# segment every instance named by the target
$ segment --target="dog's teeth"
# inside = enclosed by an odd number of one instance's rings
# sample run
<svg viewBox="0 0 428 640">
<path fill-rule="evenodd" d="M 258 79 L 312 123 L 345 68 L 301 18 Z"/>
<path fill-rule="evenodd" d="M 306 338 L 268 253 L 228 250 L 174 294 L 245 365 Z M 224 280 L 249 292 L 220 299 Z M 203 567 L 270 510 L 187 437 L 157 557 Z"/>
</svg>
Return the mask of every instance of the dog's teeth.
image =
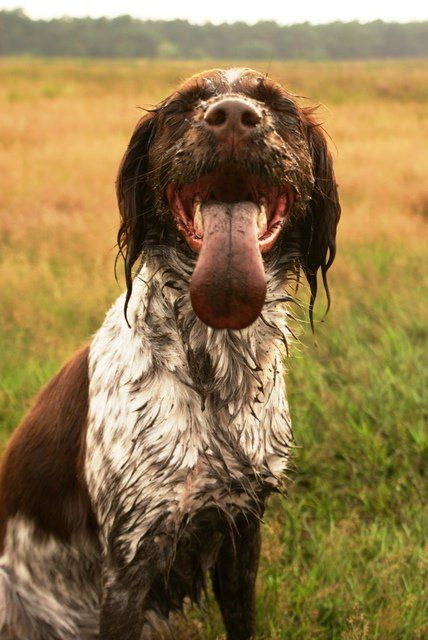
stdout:
<svg viewBox="0 0 428 640">
<path fill-rule="evenodd" d="M 193 221 L 194 229 L 196 233 L 201 233 L 203 230 L 203 222 L 201 210 L 201 203 L 198 201 L 195 205 L 194 213 L 194 217 Z"/>
<path fill-rule="evenodd" d="M 267 221 L 266 206 L 264 203 L 260 203 L 260 207 L 257 219 L 257 222 L 258 228 L 260 232 L 264 232 L 267 227 Z"/>
</svg>

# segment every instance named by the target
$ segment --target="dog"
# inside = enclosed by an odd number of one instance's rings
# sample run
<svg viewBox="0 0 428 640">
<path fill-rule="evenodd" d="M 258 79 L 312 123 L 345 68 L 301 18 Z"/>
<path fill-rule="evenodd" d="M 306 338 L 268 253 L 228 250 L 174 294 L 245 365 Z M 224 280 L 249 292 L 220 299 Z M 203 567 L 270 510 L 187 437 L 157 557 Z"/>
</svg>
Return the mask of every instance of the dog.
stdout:
<svg viewBox="0 0 428 640">
<path fill-rule="evenodd" d="M 306 276 L 310 291 L 310 322 L 320 272 L 329 298 L 326 274 L 335 256 L 340 208 L 332 161 L 323 131 L 311 108 L 303 108 L 285 88 L 258 72 L 246 69 L 210 70 L 190 78 L 138 122 L 120 166 L 116 185 L 121 221 L 117 243 L 124 260 L 126 291 L 115 303 L 89 345 L 80 350 L 45 387 L 7 445 L 0 472 L 0 636 L 2 640 L 132 640 L 155 637 L 187 600 L 199 602 L 209 573 L 229 640 L 247 640 L 256 636 L 255 585 L 260 549 L 260 523 L 269 493 L 281 491 L 293 438 L 284 384 L 283 356 L 290 339 L 289 317 L 300 272 Z"/>
</svg>

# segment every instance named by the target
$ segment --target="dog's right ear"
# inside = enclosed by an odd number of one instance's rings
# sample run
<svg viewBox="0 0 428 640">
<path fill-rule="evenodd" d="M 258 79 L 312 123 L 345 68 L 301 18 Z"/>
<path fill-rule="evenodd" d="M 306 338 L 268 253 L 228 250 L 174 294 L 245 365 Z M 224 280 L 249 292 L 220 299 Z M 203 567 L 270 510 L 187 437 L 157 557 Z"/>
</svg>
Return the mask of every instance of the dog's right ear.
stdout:
<svg viewBox="0 0 428 640">
<path fill-rule="evenodd" d="M 153 196 L 147 178 L 150 147 L 156 131 L 156 110 L 145 115 L 137 124 L 119 168 L 116 184 L 116 191 L 121 220 L 117 238 L 119 253 L 124 259 L 125 276 L 127 291 L 125 306 L 125 313 L 132 291 L 132 268 L 141 254 L 148 229 L 148 217 L 153 208 Z"/>
</svg>

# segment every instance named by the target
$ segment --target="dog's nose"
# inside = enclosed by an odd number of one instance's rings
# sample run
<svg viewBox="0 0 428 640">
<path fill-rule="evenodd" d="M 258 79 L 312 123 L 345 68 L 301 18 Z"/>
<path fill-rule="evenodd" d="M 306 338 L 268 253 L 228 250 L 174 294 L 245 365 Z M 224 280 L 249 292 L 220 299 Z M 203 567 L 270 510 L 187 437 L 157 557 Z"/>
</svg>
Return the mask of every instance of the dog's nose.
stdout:
<svg viewBox="0 0 428 640">
<path fill-rule="evenodd" d="M 261 122 L 261 114 L 257 108 L 251 103 L 239 98 L 225 98 L 211 105 L 207 110 L 204 117 L 205 122 L 208 127 L 215 135 L 219 141 L 225 141 L 232 135 L 238 139 L 243 140 L 248 137 L 255 128 Z"/>
</svg>

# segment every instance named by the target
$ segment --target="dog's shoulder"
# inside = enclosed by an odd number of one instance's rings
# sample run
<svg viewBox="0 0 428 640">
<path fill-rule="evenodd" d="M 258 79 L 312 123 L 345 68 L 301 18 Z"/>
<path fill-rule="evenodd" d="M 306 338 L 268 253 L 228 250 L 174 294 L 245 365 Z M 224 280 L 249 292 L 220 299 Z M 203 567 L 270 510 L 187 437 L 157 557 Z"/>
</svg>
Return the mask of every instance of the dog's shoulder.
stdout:
<svg viewBox="0 0 428 640">
<path fill-rule="evenodd" d="M 33 406 L 17 428 L 6 448 L 0 469 L 0 546 L 3 540 L 8 519 L 18 515 L 28 518 L 36 524 L 41 532 L 54 534 L 61 539 L 69 539 L 73 532 L 91 522 L 89 503 L 82 472 L 88 403 L 88 389 L 89 385 L 88 366 L 89 346 L 85 346 L 77 352 L 40 392 Z"/>
</svg>

